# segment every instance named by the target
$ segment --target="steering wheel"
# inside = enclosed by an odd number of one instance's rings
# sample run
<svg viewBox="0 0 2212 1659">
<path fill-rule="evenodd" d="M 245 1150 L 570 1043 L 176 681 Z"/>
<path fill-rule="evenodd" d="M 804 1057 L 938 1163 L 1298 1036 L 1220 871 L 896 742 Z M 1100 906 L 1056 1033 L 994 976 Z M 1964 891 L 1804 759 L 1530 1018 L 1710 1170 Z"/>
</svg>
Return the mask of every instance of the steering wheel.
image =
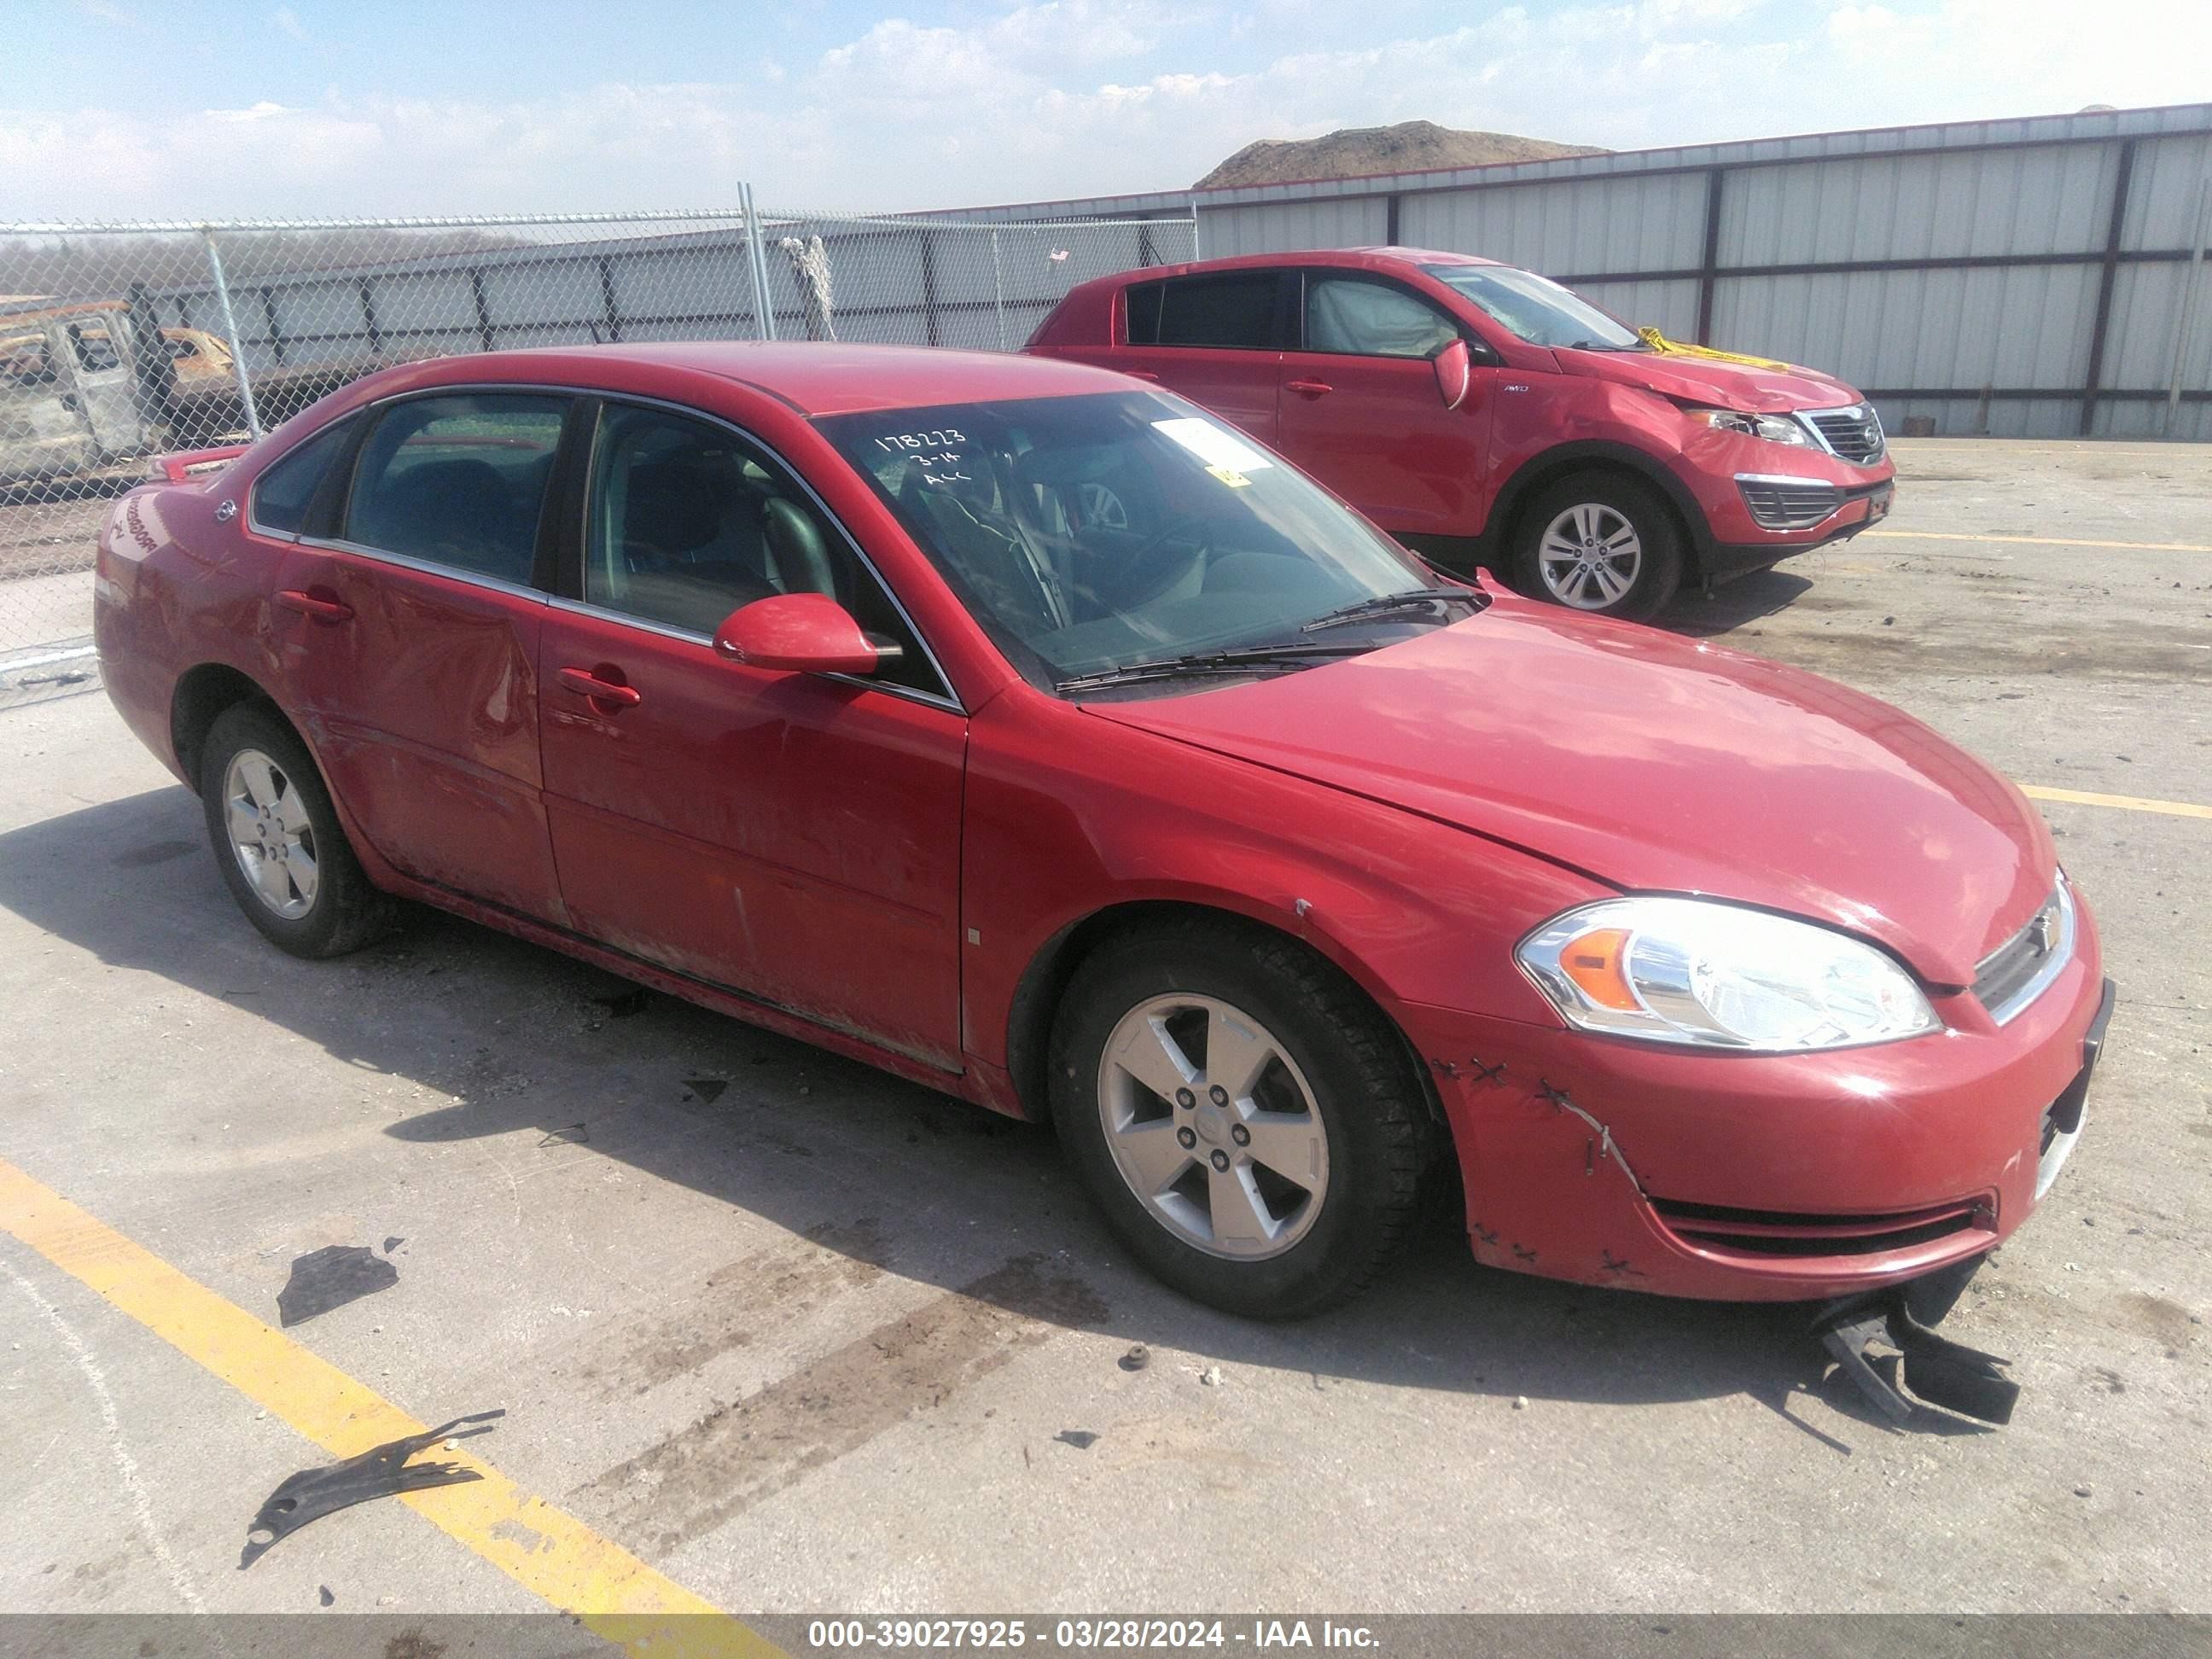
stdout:
<svg viewBox="0 0 2212 1659">
<path fill-rule="evenodd" d="M 1170 545 L 1184 531 L 1209 525 L 1211 520 L 1204 515 L 1188 514 L 1172 520 L 1149 538 L 1127 557 L 1119 575 L 1115 601 L 1117 608 L 1133 608 L 1158 599 L 1200 564 L 1210 545 L 1204 539 L 1188 548 Z"/>
</svg>

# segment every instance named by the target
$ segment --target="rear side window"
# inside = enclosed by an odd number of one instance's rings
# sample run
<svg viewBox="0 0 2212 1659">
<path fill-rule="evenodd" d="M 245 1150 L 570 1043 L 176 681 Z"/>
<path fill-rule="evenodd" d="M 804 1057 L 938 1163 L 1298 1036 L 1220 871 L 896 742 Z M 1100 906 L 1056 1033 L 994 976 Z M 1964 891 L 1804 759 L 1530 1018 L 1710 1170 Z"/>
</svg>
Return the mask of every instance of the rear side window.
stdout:
<svg viewBox="0 0 2212 1659">
<path fill-rule="evenodd" d="M 1176 278 L 1163 283 L 1157 325 L 1158 345 L 1256 349 L 1271 349 L 1275 339 L 1274 314 L 1279 279 L 1274 271 L 1255 271 Z"/>
<path fill-rule="evenodd" d="M 308 529 L 312 510 L 333 468 L 349 451 L 348 441 L 357 425 L 352 419 L 337 421 L 298 445 L 259 475 L 253 483 L 249 506 L 249 520 L 256 529 L 276 533 L 313 534 L 323 528 Z"/>
<path fill-rule="evenodd" d="M 468 393 L 414 399 L 392 406 L 366 439 L 356 470 L 343 537 L 353 543 L 518 585 L 532 583 L 539 522 L 569 401 L 564 397 L 498 393 Z"/>
<path fill-rule="evenodd" d="M 1457 327 L 1437 310 L 1408 291 L 1379 282 L 1346 277 L 1312 276 L 1305 283 L 1304 349 L 1310 352 L 1419 359 L 1432 357 L 1458 337 Z"/>
<path fill-rule="evenodd" d="M 1164 283 L 1155 282 L 1130 287 L 1125 293 L 1125 321 L 1127 343 L 1134 345 L 1157 345 L 1159 342 L 1159 322 Z"/>
</svg>

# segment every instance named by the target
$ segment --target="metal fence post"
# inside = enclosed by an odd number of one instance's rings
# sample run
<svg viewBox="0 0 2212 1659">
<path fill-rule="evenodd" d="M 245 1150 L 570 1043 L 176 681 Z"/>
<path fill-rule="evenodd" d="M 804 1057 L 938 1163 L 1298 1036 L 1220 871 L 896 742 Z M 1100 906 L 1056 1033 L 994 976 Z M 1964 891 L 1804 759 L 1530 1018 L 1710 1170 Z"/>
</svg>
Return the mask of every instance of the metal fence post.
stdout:
<svg viewBox="0 0 2212 1659">
<path fill-rule="evenodd" d="M 999 349 L 1004 351 L 1007 349 L 1003 284 L 1000 251 L 999 229 L 994 225 L 990 235 L 994 274 L 994 300 Z"/>
<path fill-rule="evenodd" d="M 252 393 L 246 357 L 241 348 L 233 307 L 214 231 L 204 228 L 202 233 L 222 322 L 225 342 L 232 356 L 234 373 L 240 392 L 242 410 L 250 435 L 257 441 L 264 434 Z"/>
<path fill-rule="evenodd" d="M 2163 431 L 2170 437 L 2178 417 L 2196 308 L 2198 281 L 2204 257 L 2208 231 L 2207 213 L 2212 207 L 2212 177 L 2200 181 L 2196 212 L 2192 218 L 2189 260 L 2178 307 L 2172 366 Z"/>
<path fill-rule="evenodd" d="M 742 182 L 738 185 L 755 289 L 757 337 L 773 342 L 776 337 L 773 302 L 769 290 L 769 268 L 750 185 Z"/>
</svg>

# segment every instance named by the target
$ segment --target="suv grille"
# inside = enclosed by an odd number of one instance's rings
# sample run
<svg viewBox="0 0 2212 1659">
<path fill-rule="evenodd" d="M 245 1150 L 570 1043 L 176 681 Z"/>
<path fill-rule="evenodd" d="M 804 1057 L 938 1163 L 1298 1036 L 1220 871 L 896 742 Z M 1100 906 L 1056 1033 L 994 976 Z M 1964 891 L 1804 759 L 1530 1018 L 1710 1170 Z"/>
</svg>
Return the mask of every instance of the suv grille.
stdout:
<svg viewBox="0 0 2212 1659">
<path fill-rule="evenodd" d="M 2044 990 L 2071 957 L 2075 933 L 2072 902 L 2063 881 L 2026 925 L 1978 965 L 1973 991 L 1997 1024 L 2006 1024 L 2031 1003 Z"/>
<path fill-rule="evenodd" d="M 1738 489 L 1755 523 L 1768 530 L 1797 530 L 1813 527 L 1838 509 L 1844 493 L 1835 485 L 1811 481 L 1796 481 L 1738 477 Z"/>
<path fill-rule="evenodd" d="M 1808 412 L 1804 415 L 1831 450 L 1840 458 L 1857 465 L 1870 465 L 1882 458 L 1887 442 L 1877 414 L 1870 404 L 1861 404 L 1838 410 Z"/>
<path fill-rule="evenodd" d="M 1666 1226 L 1685 1241 L 1705 1248 L 1747 1255 L 1784 1257 L 1861 1256 L 1904 1249 L 1993 1223 L 1986 1200 L 1967 1199 L 1904 1212 L 1825 1215 L 1744 1210 L 1653 1198 L 1650 1202 Z"/>
</svg>

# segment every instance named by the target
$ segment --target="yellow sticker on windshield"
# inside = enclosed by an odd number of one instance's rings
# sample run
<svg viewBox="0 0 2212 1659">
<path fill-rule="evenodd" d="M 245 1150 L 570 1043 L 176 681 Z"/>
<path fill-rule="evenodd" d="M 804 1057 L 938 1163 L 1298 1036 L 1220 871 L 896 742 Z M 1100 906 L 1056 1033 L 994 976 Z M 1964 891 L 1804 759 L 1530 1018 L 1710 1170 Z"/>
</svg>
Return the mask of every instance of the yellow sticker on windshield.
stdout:
<svg viewBox="0 0 2212 1659">
<path fill-rule="evenodd" d="M 1242 473 L 1223 465 L 1209 465 L 1204 470 L 1231 488 L 1240 488 L 1249 487 L 1251 480 Z"/>
</svg>

